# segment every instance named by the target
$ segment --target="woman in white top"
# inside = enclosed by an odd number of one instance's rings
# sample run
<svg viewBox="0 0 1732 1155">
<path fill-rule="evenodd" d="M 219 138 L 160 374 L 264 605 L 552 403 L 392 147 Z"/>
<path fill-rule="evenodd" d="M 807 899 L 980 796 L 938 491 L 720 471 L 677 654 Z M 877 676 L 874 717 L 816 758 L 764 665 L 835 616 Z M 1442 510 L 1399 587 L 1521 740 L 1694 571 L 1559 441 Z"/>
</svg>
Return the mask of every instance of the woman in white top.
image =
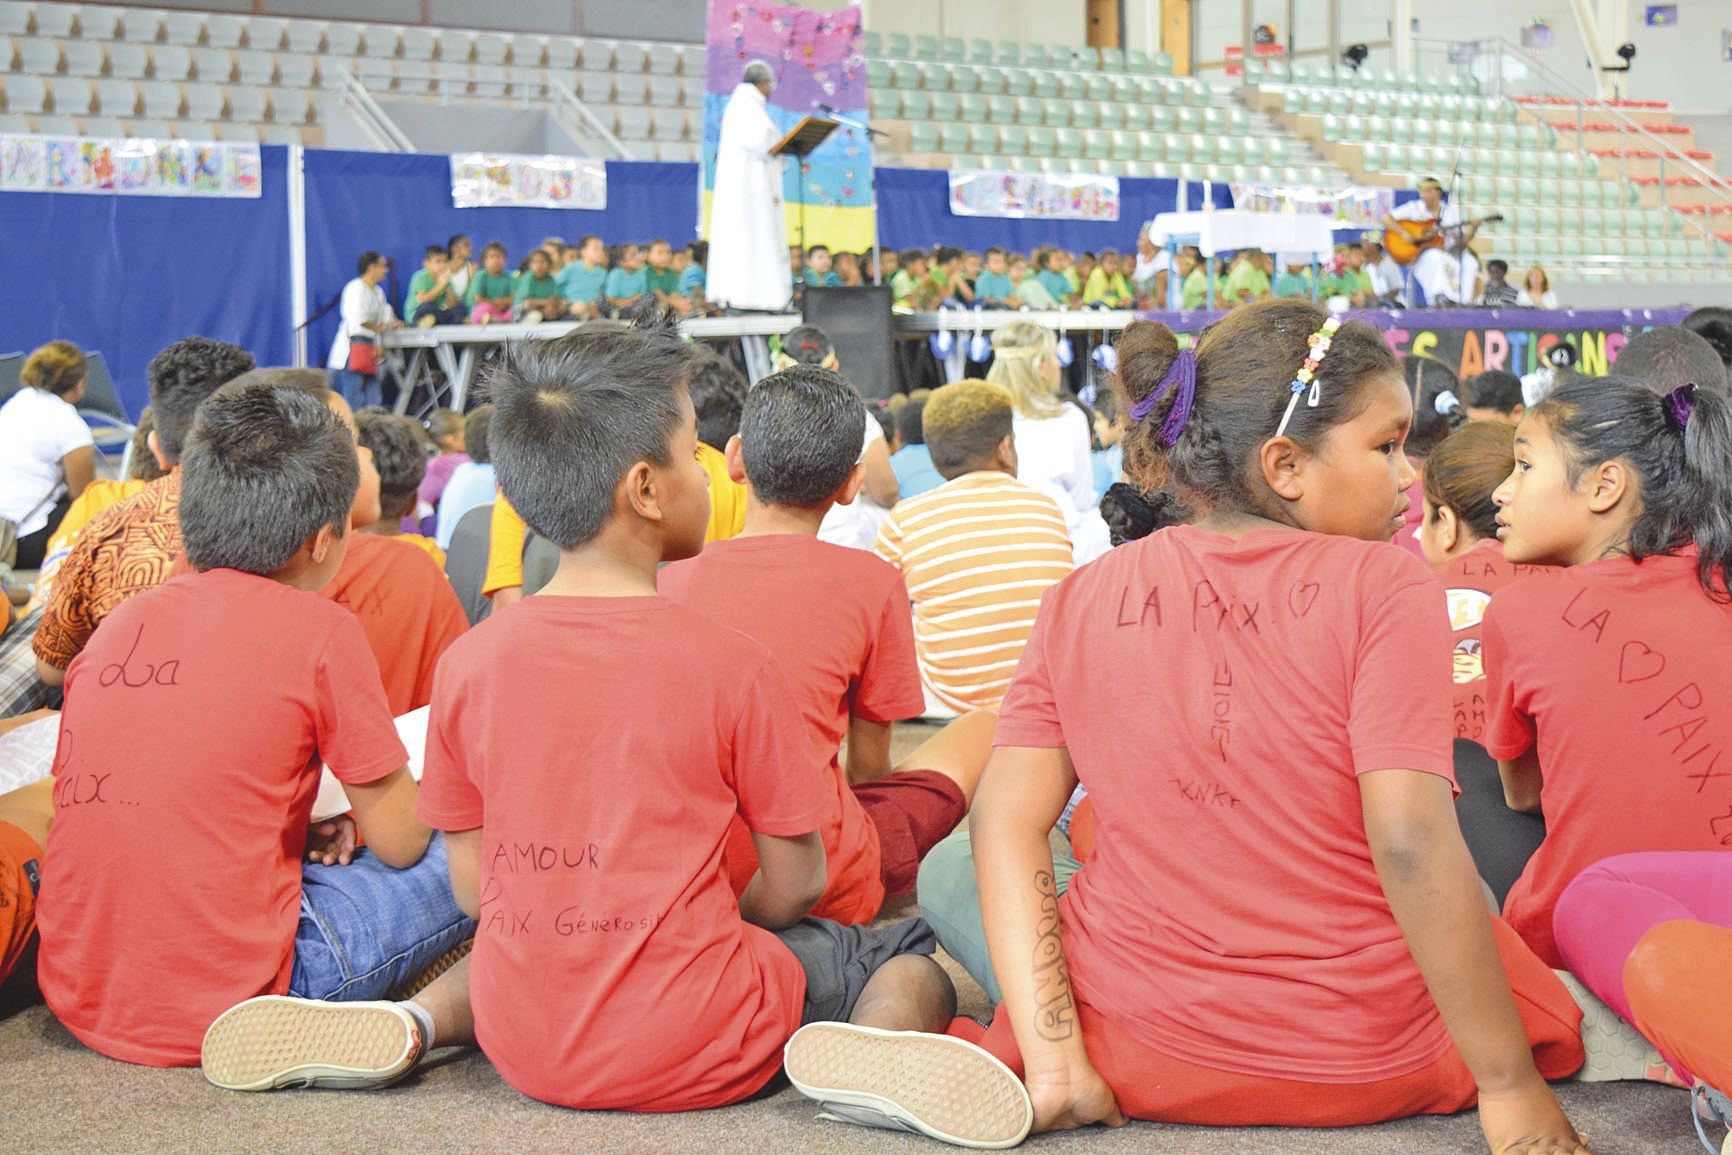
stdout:
<svg viewBox="0 0 1732 1155">
<path fill-rule="evenodd" d="M 17 527 L 16 569 L 39 569 L 48 539 L 70 505 L 82 493 L 94 477 L 94 445 L 91 431 L 74 408 L 85 392 L 85 357 L 74 344 L 58 340 L 36 349 L 22 369 L 23 387 L 0 407 L 0 516 Z"/>
<path fill-rule="evenodd" d="M 992 338 L 993 360 L 986 379 L 1005 388 L 1012 396 L 1014 444 L 1018 460 L 1018 480 L 1052 492 L 1063 508 L 1079 564 L 1105 550 L 1108 536 L 1098 510 L 1099 495 L 1094 491 L 1090 421 L 1079 406 L 1063 400 L 1057 395 L 1063 369 L 1057 358 L 1057 337 L 1049 328 L 1025 321 L 1015 321 L 998 328 Z"/>
<path fill-rule="evenodd" d="M 1517 306 L 1558 309 L 1558 300 L 1556 295 L 1550 288 L 1548 275 L 1542 267 L 1536 265 L 1528 270 L 1523 288 L 1518 292 Z"/>
<path fill-rule="evenodd" d="M 377 373 L 367 375 L 349 369 L 353 337 L 370 335 L 376 344 L 379 335 L 388 330 L 403 327 L 379 286 L 387 274 L 389 265 L 386 259 L 377 252 L 369 251 L 362 254 L 357 264 L 359 275 L 345 285 L 339 302 L 340 323 L 327 363 L 327 368 L 335 372 L 339 390 L 355 410 L 382 403 L 382 390 Z"/>
</svg>

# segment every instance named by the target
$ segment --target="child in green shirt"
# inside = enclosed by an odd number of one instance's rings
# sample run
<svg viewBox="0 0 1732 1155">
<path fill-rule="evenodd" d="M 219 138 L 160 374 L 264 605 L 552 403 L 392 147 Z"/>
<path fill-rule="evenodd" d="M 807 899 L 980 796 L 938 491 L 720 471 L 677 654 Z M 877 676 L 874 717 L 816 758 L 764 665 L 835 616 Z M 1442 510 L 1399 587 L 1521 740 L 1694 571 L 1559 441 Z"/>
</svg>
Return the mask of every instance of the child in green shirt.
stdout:
<svg viewBox="0 0 1732 1155">
<path fill-rule="evenodd" d="M 467 302 L 472 307 L 470 323 L 481 324 L 511 320 L 515 293 L 514 279 L 506 272 L 506 248 L 500 243 L 494 240 L 485 246 L 482 253 L 482 269 L 472 276 Z"/>
<path fill-rule="evenodd" d="M 656 299 L 682 315 L 691 312 L 691 300 L 680 293 L 679 274 L 672 266 L 672 252 L 670 243 L 663 238 L 650 241 L 647 251 L 645 276 L 647 292 L 653 293 Z"/>
<path fill-rule="evenodd" d="M 421 327 L 437 325 L 462 325 L 469 312 L 452 287 L 448 250 L 444 245 L 428 245 L 424 254 L 423 267 L 412 276 L 403 307 L 403 317 L 406 322 Z"/>
<path fill-rule="evenodd" d="M 1097 306 L 1115 309 L 1129 308 L 1134 302 L 1134 297 L 1120 269 L 1119 256 L 1114 250 L 1103 250 L 1085 282 L 1082 298 L 1084 306 Z"/>
<path fill-rule="evenodd" d="M 649 290 L 643 250 L 633 243 L 615 246 L 613 264 L 605 284 L 604 293 L 608 304 L 616 313 L 634 307 Z"/>
<path fill-rule="evenodd" d="M 568 316 L 585 319 L 599 316 L 597 305 L 601 298 L 608 271 L 605 246 L 599 237 L 591 235 L 581 238 L 577 245 L 568 247 L 566 262 L 555 278 L 561 296 L 567 303 Z"/>
<path fill-rule="evenodd" d="M 1009 276 L 1015 287 L 1016 296 L 1029 308 L 1037 310 L 1054 310 L 1059 306 L 1036 275 L 1031 272 L 1028 261 L 1019 255 L 1011 259 L 1009 266 Z"/>
<path fill-rule="evenodd" d="M 566 312 L 565 302 L 559 294 L 558 285 L 551 273 L 551 260 L 545 250 L 538 248 L 530 253 L 526 271 L 520 275 L 514 298 L 514 318 L 520 322 L 531 324 L 562 318 Z"/>
<path fill-rule="evenodd" d="M 995 246 L 987 249 L 984 258 L 984 266 L 975 282 L 974 290 L 975 298 L 987 308 L 1002 309 L 1017 309 L 1023 303 L 1016 293 L 1016 284 L 1007 273 L 1007 254 L 1004 249 Z"/>
</svg>

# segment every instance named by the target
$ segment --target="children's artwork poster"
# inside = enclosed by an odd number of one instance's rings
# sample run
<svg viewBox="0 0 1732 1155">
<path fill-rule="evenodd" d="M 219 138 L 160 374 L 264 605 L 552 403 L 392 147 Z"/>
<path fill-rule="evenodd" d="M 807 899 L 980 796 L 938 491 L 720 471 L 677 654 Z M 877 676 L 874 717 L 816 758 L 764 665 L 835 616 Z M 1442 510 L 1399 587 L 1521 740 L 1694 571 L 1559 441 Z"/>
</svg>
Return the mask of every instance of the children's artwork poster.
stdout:
<svg viewBox="0 0 1732 1155">
<path fill-rule="evenodd" d="M 256 143 L 74 137 L 0 134 L 0 192 L 48 192 L 129 195 L 255 198 L 262 196 L 260 145 Z"/>
<path fill-rule="evenodd" d="M 600 159 L 491 153 L 464 153 L 450 155 L 451 189 L 455 208 L 507 207 L 535 207 L 592 210 L 607 208 L 607 182 L 605 162 Z"/>
<path fill-rule="evenodd" d="M 1118 221 L 1121 202 L 1118 177 L 1095 174 L 1075 174 L 953 170 L 949 171 L 950 211 L 955 216 L 1080 220 L 1099 222 Z"/>
<path fill-rule="evenodd" d="M 722 116 L 739 85 L 747 63 L 766 62 L 777 78 L 765 108 L 774 124 L 785 134 L 807 116 L 838 120 L 838 128 L 804 160 L 783 165 L 783 201 L 833 209 L 868 208 L 872 203 L 872 146 L 868 131 L 868 72 L 859 7 L 838 5 L 837 11 L 817 11 L 759 0 L 710 0 L 707 8 L 703 157 L 703 190 L 713 191 Z"/>
<path fill-rule="evenodd" d="M 1335 189 L 1298 185 L 1235 183 L 1231 186 L 1234 209 L 1256 212 L 1320 215 L 1331 220 L 1337 228 L 1380 228 L 1383 217 L 1394 210 L 1396 189 L 1370 186 L 1350 186 Z"/>
</svg>

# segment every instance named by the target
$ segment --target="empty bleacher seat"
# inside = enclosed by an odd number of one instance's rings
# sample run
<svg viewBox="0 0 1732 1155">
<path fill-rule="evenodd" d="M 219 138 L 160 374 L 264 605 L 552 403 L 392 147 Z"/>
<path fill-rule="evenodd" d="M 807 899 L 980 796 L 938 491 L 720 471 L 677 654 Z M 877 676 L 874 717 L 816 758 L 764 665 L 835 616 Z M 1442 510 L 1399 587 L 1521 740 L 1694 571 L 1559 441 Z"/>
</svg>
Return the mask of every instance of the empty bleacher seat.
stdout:
<svg viewBox="0 0 1732 1155">
<path fill-rule="evenodd" d="M 199 45 L 204 37 L 205 21 L 201 14 L 186 12 L 169 12 L 163 15 L 162 26 L 163 38 L 167 43 L 188 46 Z"/>
<path fill-rule="evenodd" d="M 133 116 L 137 110 L 138 104 L 137 86 L 131 80 L 112 79 L 102 79 L 97 82 L 97 98 L 104 116 L 124 118 Z"/>
<path fill-rule="evenodd" d="M 70 116 L 48 115 L 37 116 L 36 132 L 45 135 L 74 135 L 79 132 L 77 119 Z"/>
<path fill-rule="evenodd" d="M 431 61 L 435 54 L 438 44 L 437 34 L 432 30 L 424 28 L 405 28 L 401 34 L 401 45 L 400 54 L 404 60 Z M 378 55 L 373 51 L 369 43 L 369 54 Z"/>
<path fill-rule="evenodd" d="M 619 134 L 622 138 L 634 140 L 648 140 L 650 131 L 650 119 L 648 110 L 637 106 L 625 106 L 620 109 L 619 122 Z"/>
<path fill-rule="evenodd" d="M 278 72 L 278 59 L 268 52 L 248 50 L 235 53 L 236 78 L 240 83 L 262 86 L 268 86 L 274 82 Z M 300 86 L 286 75 L 288 60 L 308 61 L 307 72 L 311 72 L 310 57 L 284 56 L 282 60 L 284 64 L 283 84 L 291 86 Z"/>
<path fill-rule="evenodd" d="M 616 71 L 624 73 L 641 73 L 648 69 L 650 51 L 647 45 L 637 42 L 622 42 L 616 46 L 614 57 L 614 67 Z"/>
<path fill-rule="evenodd" d="M 126 43 L 115 43 L 109 47 L 109 71 L 112 76 L 130 79 L 143 79 L 148 72 L 150 60 L 148 50 L 142 45 Z"/>
<path fill-rule="evenodd" d="M 171 127 L 167 122 L 159 120 L 135 120 L 127 123 L 126 132 L 129 137 L 144 139 L 173 139 L 175 135 Z"/>
<path fill-rule="evenodd" d="M 196 48 L 192 50 L 194 70 L 199 80 L 212 83 L 228 83 L 234 74 L 234 60 L 226 49 Z"/>
<path fill-rule="evenodd" d="M 479 65 L 497 66 L 506 64 L 510 60 L 512 43 L 510 38 L 496 33 L 479 33 L 474 37 L 473 52 L 475 62 Z"/>
<path fill-rule="evenodd" d="M 302 145 L 305 139 L 301 130 L 297 127 L 285 125 L 270 125 L 260 128 L 260 140 L 266 144 L 293 145 Z"/>
<path fill-rule="evenodd" d="M 55 112 L 65 116 L 81 116 L 91 112 L 92 96 L 90 81 L 83 78 L 55 77 L 50 82 Z"/>
<path fill-rule="evenodd" d="M 128 9 L 121 16 L 120 34 L 126 41 L 143 44 L 155 43 L 158 39 L 162 27 L 163 13 L 141 9 Z"/>
<path fill-rule="evenodd" d="M 18 54 L 21 70 L 28 75 L 49 76 L 59 73 L 62 56 L 60 41 L 37 38 L 27 38 L 19 42 Z"/>
<path fill-rule="evenodd" d="M 292 23 L 281 18 L 251 17 L 245 20 L 246 46 L 254 50 L 273 51 L 283 48 L 304 52 L 316 52 L 321 50 L 325 26 L 322 22 L 299 20 Z"/>
<path fill-rule="evenodd" d="M 654 140 L 682 140 L 687 134 L 687 120 L 685 110 L 658 108 L 653 110 L 651 135 Z"/>
<path fill-rule="evenodd" d="M 548 69 L 563 70 L 573 70 L 578 68 L 584 42 L 566 37 L 548 37 L 540 44 L 543 49 L 542 59 L 525 61 L 520 40 L 515 59 L 519 65 L 544 63 Z"/>
<path fill-rule="evenodd" d="M 144 116 L 172 119 L 179 115 L 182 103 L 182 94 L 178 85 L 157 81 L 148 81 L 139 85 Z"/>
<path fill-rule="evenodd" d="M 449 62 L 469 62 L 474 53 L 476 34 L 461 30 L 449 30 L 434 32 L 435 50 L 439 59 Z M 407 51 L 407 32 L 405 32 L 405 51 Z"/>
<path fill-rule="evenodd" d="M 75 24 L 79 25 L 79 34 L 85 39 L 102 40 L 112 38 L 117 28 L 119 10 L 110 8 L 94 8 L 86 13 L 80 5 L 42 2 L 35 5 L 35 29 L 38 36 L 66 38 L 73 36 Z"/>
<path fill-rule="evenodd" d="M 540 99 L 546 88 L 545 74 L 539 68 L 517 65 L 508 69 L 508 94 L 512 99 L 527 100 Z"/>
<path fill-rule="evenodd" d="M 614 55 L 613 45 L 609 42 L 597 40 L 588 40 L 583 43 L 579 56 L 582 68 L 587 71 L 608 71 L 613 69 Z M 550 59 L 550 67 L 554 65 Z"/>
<path fill-rule="evenodd" d="M 706 50 L 700 46 L 687 46 L 677 49 L 682 61 L 681 70 L 684 75 L 701 79 L 704 75 L 706 67 Z"/>
<path fill-rule="evenodd" d="M 227 90 L 227 97 L 230 119 L 247 123 L 257 123 L 267 120 L 268 94 L 264 89 L 249 87 L 234 87 Z"/>
<path fill-rule="evenodd" d="M 298 20 L 291 22 L 284 22 L 281 46 L 298 53 L 317 54 L 326 49 L 327 33 L 331 27 L 323 22 L 304 20 Z M 357 43 L 352 26 L 345 25 L 340 38 L 331 42 L 330 49 L 333 55 L 353 55 Z M 274 46 L 260 44 L 256 34 L 260 21 L 254 20 L 249 28 L 249 46 L 256 49 L 268 49 Z"/>
<path fill-rule="evenodd" d="M 364 40 L 363 26 L 342 22 L 333 22 L 321 28 L 328 55 L 340 57 L 352 57 L 360 55 Z M 298 22 L 290 25 L 290 47 L 298 51 L 317 51 L 317 48 L 305 48 L 296 38 L 297 31 L 308 37 L 312 34 L 311 29 L 303 29 L 302 24 Z"/>
<path fill-rule="evenodd" d="M 363 45 L 361 51 L 365 56 L 377 60 L 394 60 L 399 56 L 400 38 L 400 30 L 394 27 L 383 25 L 371 25 L 356 29 L 363 36 Z"/>
<path fill-rule="evenodd" d="M 34 13 L 34 4 L 11 2 L 0 3 L 0 35 L 22 36 L 28 33 Z"/>
<path fill-rule="evenodd" d="M 85 76 L 94 78 L 102 75 L 105 65 L 105 57 L 102 43 L 78 40 L 66 41 L 63 47 L 65 71 L 67 75 Z"/>
<path fill-rule="evenodd" d="M 39 76 L 11 76 L 6 78 L 6 102 L 8 111 L 15 114 L 21 113 L 32 114 L 44 111 L 47 104 L 48 90 L 46 80 Z"/>
<path fill-rule="evenodd" d="M 200 120 L 220 120 L 225 116 L 226 99 L 223 89 L 213 84 L 195 84 L 185 86 L 185 96 L 187 115 L 192 118 Z"/>
<path fill-rule="evenodd" d="M 281 85 L 287 88 L 313 88 L 318 81 L 315 57 L 293 54 L 284 54 L 274 58 Z M 240 79 L 245 82 L 248 78 L 243 74 Z M 269 84 L 268 80 L 260 83 Z"/>
<path fill-rule="evenodd" d="M 272 94 L 270 118 L 276 124 L 300 124 L 308 122 L 311 118 L 312 104 L 309 94 L 303 91 L 278 91 Z"/>
<path fill-rule="evenodd" d="M 466 61 L 437 61 L 431 65 L 431 74 L 441 96 L 460 96 L 468 94 L 471 83 L 470 66 Z"/>
<path fill-rule="evenodd" d="M 84 122 L 83 134 L 90 137 L 106 139 L 116 139 L 125 137 L 125 126 L 120 120 L 103 117 L 85 117 Z"/>
<path fill-rule="evenodd" d="M 391 60 L 368 57 L 361 57 L 351 61 L 351 71 L 355 78 L 366 87 L 379 91 L 386 91 L 391 87 L 395 79 L 395 71 Z"/>
<path fill-rule="evenodd" d="M 502 64 L 477 64 L 473 68 L 473 91 L 476 96 L 487 98 L 502 98 L 506 95 L 507 79 L 507 70 Z"/>
<path fill-rule="evenodd" d="M 242 17 L 224 14 L 212 14 L 205 18 L 205 42 L 210 48 L 233 49 L 239 47 L 248 29 L 248 21 Z"/>
<path fill-rule="evenodd" d="M 682 106 L 684 94 L 678 78 L 660 75 L 651 77 L 649 84 L 649 102 L 654 105 L 673 107 Z"/>
<path fill-rule="evenodd" d="M 178 81 L 186 79 L 190 75 L 192 63 L 190 51 L 184 46 L 159 46 L 152 51 L 152 74 L 155 79 L 167 81 Z"/>
</svg>

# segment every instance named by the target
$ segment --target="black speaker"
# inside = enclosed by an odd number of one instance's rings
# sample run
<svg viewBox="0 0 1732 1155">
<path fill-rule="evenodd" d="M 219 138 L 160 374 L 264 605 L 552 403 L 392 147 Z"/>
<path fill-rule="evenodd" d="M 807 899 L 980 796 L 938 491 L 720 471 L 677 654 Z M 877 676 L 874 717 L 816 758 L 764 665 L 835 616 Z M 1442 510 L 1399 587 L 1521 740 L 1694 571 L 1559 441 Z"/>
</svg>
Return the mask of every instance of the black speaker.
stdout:
<svg viewBox="0 0 1732 1155">
<path fill-rule="evenodd" d="M 806 287 L 803 292 L 803 322 L 822 328 L 832 341 L 842 371 L 865 399 L 885 399 L 898 389 L 893 344 L 892 290 L 887 285 L 852 287 Z"/>
</svg>

